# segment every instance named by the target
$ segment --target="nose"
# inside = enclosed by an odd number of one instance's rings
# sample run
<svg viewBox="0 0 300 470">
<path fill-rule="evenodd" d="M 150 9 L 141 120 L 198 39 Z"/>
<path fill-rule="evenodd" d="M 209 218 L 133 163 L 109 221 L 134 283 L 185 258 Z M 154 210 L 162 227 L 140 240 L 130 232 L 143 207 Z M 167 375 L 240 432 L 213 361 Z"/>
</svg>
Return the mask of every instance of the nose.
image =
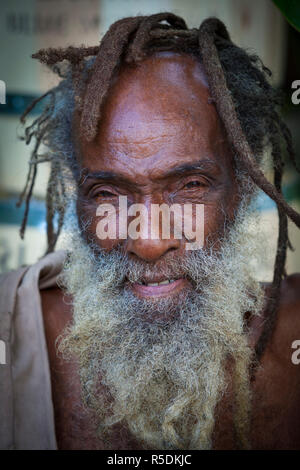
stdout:
<svg viewBox="0 0 300 470">
<path fill-rule="evenodd" d="M 150 198 L 143 200 L 143 204 L 138 204 L 134 206 L 138 211 L 140 224 L 139 237 L 128 228 L 128 236 L 126 246 L 127 253 L 133 257 L 137 257 L 145 261 L 154 262 L 161 258 L 171 251 L 179 249 L 181 245 L 180 240 L 182 239 L 175 237 L 174 226 L 174 220 L 170 216 L 169 208 L 165 203 L 158 207 L 158 204 L 151 205 L 153 201 Z"/>
<path fill-rule="evenodd" d="M 127 244 L 127 253 L 133 256 L 135 256 L 143 260 L 150 262 L 154 262 L 158 260 L 165 255 L 171 251 L 179 249 L 180 244 L 180 240 L 172 238 L 173 239 L 157 239 L 159 240 L 143 239 L 140 238 L 136 240 L 128 239 Z"/>
</svg>

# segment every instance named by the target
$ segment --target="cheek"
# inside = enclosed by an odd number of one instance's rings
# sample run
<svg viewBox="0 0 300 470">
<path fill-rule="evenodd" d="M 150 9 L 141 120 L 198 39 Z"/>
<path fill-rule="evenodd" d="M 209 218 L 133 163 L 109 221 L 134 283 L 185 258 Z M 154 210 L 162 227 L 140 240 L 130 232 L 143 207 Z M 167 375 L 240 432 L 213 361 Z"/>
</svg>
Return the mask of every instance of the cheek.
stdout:
<svg viewBox="0 0 300 470">
<path fill-rule="evenodd" d="M 224 211 L 221 210 L 220 206 L 214 205 L 205 205 L 204 214 L 204 237 L 205 245 L 206 247 L 209 241 L 217 242 L 220 237 L 223 230 L 225 220 L 225 216 Z"/>
<path fill-rule="evenodd" d="M 234 220 L 235 214 L 241 198 L 238 195 L 236 186 L 233 186 L 231 192 L 227 192 L 223 193 L 222 197 L 212 203 L 205 204 L 204 215 L 204 233 L 205 247 L 210 243 L 214 243 L 214 248 L 218 249 L 218 243 L 224 235 L 224 231 L 227 225 Z"/>
<path fill-rule="evenodd" d="M 114 224 L 114 220 L 110 218 L 97 216 L 97 204 L 89 203 L 81 201 L 78 197 L 76 206 L 79 225 L 83 237 L 87 243 L 92 243 L 96 245 L 109 251 L 116 247 L 120 241 L 115 237 L 106 238 L 104 239 L 101 235 L 101 227 L 106 224 L 98 225 L 105 219 L 110 221 L 110 227 L 116 227 L 116 233 L 118 233 L 118 216 L 117 219 L 117 224 Z"/>
</svg>

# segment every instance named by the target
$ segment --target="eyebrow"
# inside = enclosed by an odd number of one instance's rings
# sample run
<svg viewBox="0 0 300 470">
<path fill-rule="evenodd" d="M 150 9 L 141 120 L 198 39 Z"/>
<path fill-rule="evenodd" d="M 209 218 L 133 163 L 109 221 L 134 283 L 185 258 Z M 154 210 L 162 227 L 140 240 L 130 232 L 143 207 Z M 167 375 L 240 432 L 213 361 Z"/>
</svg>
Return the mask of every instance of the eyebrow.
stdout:
<svg viewBox="0 0 300 470">
<path fill-rule="evenodd" d="M 79 179 L 79 185 L 82 185 L 87 181 L 85 180 L 89 179 L 110 180 L 108 181 L 116 180 L 119 182 L 128 182 L 128 180 L 123 176 L 121 174 L 109 171 L 101 171 L 91 172 L 87 170 L 89 169 L 84 169 Z"/>
<path fill-rule="evenodd" d="M 215 162 L 211 160 L 204 160 L 193 163 L 186 163 L 172 168 L 158 178 L 163 179 L 180 175 L 190 172 L 195 171 L 199 171 L 220 170 L 219 165 Z M 82 185 L 89 179 L 112 181 L 122 182 L 128 184 L 128 179 L 119 173 L 108 171 L 98 171 L 92 172 L 85 168 L 82 172 L 79 181 L 79 185 Z"/>
<path fill-rule="evenodd" d="M 203 160 L 193 163 L 187 163 L 173 168 L 168 171 L 164 174 L 163 178 L 175 176 L 184 174 L 189 172 L 203 170 L 201 171 L 217 170 L 215 169 L 220 170 L 220 169 L 219 165 L 215 162 L 211 160 Z"/>
</svg>

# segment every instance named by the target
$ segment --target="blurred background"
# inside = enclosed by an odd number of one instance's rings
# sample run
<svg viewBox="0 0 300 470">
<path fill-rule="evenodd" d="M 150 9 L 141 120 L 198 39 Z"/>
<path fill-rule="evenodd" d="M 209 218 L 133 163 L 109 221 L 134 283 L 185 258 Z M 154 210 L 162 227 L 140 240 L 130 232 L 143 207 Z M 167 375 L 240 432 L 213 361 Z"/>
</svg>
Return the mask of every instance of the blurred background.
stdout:
<svg viewBox="0 0 300 470">
<path fill-rule="evenodd" d="M 29 215 L 27 232 L 23 241 L 19 238 L 19 228 L 24 208 L 16 209 L 16 202 L 24 184 L 27 172 L 30 149 L 18 137 L 22 132 L 19 122 L 20 115 L 32 100 L 57 83 L 57 77 L 30 57 L 32 53 L 43 47 L 77 45 L 95 45 L 114 21 L 126 16 L 170 11 L 183 17 L 190 27 L 197 27 L 207 16 L 217 16 L 226 24 L 234 42 L 252 52 L 256 52 L 274 73 L 273 84 L 285 92 L 284 117 L 292 132 L 299 162 L 300 148 L 300 105 L 292 104 L 292 83 L 300 78 L 300 32 L 292 27 L 271 0 L 71 0 L 1 0 L 0 19 L 0 79 L 1 89 L 6 84 L 6 100 L 1 99 L 0 110 L 0 273 L 25 264 L 34 263 L 46 250 L 45 216 L 44 199 L 48 176 L 47 163 L 39 166 L 39 172 Z M 277 219 L 274 203 L 264 195 L 259 197 L 259 206 L 262 216 L 260 225 L 267 238 L 268 262 L 259 268 L 258 277 L 265 280 L 271 280 L 277 236 Z M 287 167 L 284 183 L 284 195 L 295 208 L 300 209 L 300 187 L 299 176 L 292 167 Z M 288 273 L 300 270 L 300 232 L 290 223 L 290 238 L 296 250 L 288 254 Z M 300 10 L 300 0 L 294 0 L 298 4 Z"/>
</svg>

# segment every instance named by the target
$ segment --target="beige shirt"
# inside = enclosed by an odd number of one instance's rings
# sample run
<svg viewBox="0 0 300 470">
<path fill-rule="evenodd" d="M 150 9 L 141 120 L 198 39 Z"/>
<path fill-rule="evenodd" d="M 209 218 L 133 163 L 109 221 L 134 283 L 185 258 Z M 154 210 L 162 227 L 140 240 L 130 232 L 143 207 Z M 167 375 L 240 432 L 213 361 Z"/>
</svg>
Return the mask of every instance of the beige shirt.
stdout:
<svg viewBox="0 0 300 470">
<path fill-rule="evenodd" d="M 40 290 L 55 286 L 65 258 L 65 251 L 59 251 L 46 256 L 32 266 L 23 268 L 0 276 L 0 339 L 5 346 L 5 356 L 0 365 L 0 449 L 57 449 L 49 363 L 44 328 L 41 304 Z"/>
</svg>

